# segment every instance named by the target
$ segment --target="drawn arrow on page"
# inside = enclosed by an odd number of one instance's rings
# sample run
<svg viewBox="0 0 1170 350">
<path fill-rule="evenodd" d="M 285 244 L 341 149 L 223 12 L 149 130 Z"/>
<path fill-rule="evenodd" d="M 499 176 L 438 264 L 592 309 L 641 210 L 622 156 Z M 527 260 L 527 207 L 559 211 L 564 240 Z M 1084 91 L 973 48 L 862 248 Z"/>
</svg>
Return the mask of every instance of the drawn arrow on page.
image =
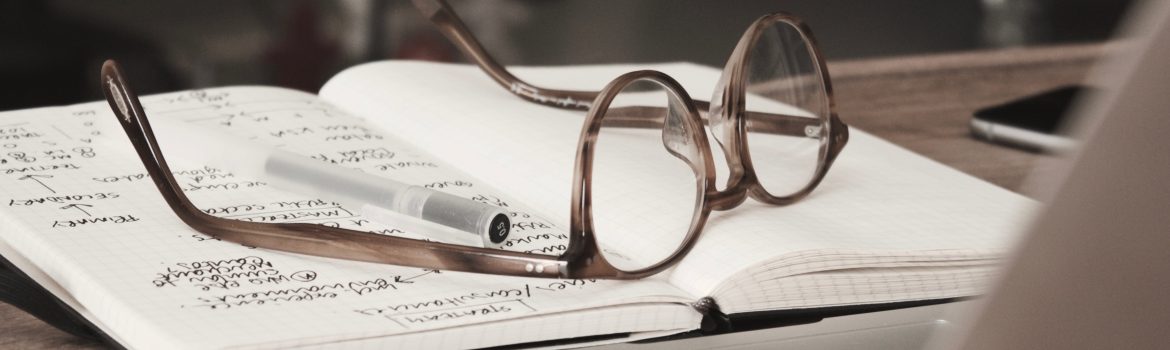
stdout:
<svg viewBox="0 0 1170 350">
<path fill-rule="evenodd" d="M 426 275 L 431 274 L 438 274 L 442 273 L 438 270 L 430 269 L 425 269 L 426 272 L 413 276 L 406 278 L 401 278 L 401 276 L 396 276 L 395 282 L 406 283 L 414 283 L 410 280 Z"/>
<path fill-rule="evenodd" d="M 89 212 L 82 208 L 83 206 L 86 207 L 92 207 L 92 205 L 84 204 L 69 204 L 60 208 L 61 209 L 76 209 L 84 213 L 88 216 L 92 216 Z"/>
<path fill-rule="evenodd" d="M 52 175 L 45 175 L 27 174 L 17 179 L 20 180 L 31 180 L 35 181 L 39 184 L 47 189 L 53 193 L 57 192 L 51 188 L 44 183 L 38 178 L 52 178 Z"/>
</svg>

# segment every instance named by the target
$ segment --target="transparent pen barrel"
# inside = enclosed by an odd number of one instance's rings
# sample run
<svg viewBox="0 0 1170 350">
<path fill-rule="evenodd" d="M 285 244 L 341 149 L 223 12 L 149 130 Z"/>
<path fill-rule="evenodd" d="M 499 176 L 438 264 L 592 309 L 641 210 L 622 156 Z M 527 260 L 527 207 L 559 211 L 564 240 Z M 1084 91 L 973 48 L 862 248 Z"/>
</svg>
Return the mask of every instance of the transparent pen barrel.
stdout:
<svg viewBox="0 0 1170 350">
<path fill-rule="evenodd" d="M 471 241 L 482 241 L 483 246 L 497 246 L 506 239 L 511 225 L 506 213 L 500 208 L 453 195 L 368 174 L 355 169 L 344 168 L 213 130 L 196 125 L 161 118 L 152 125 L 166 153 L 171 153 L 186 160 L 221 167 L 240 176 L 264 180 L 273 187 L 336 202 L 353 209 L 373 207 L 448 227 L 452 234 L 473 236 Z M 384 218 L 393 218 L 382 224 L 416 228 L 420 234 L 433 235 L 434 227 L 404 221 L 400 215 L 375 215 Z"/>
<path fill-rule="evenodd" d="M 322 166 L 319 161 L 277 150 L 268 157 L 264 167 L 265 178 L 277 187 L 336 201 L 355 208 L 370 205 L 400 213 L 412 217 L 436 223 L 470 234 L 480 235 L 485 245 L 497 245 L 506 238 L 510 225 L 506 214 L 499 208 L 442 192 L 405 184 L 371 175 L 356 170 L 330 166 Z"/>
</svg>

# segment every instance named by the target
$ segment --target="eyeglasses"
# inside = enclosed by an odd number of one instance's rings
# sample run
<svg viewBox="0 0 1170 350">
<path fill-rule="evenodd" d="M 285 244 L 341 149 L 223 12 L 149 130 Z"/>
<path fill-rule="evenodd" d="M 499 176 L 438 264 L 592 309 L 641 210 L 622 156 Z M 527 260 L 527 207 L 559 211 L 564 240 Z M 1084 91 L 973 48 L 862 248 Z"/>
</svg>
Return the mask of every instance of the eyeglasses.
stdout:
<svg viewBox="0 0 1170 350">
<path fill-rule="evenodd" d="M 172 174 L 136 93 L 127 85 L 116 63 L 107 60 L 100 75 L 106 98 L 159 191 L 176 215 L 190 227 L 219 239 L 250 246 L 316 256 L 446 270 L 531 277 L 636 279 L 658 273 L 678 262 L 692 248 L 711 211 L 735 209 L 749 197 L 765 203 L 783 205 L 805 198 L 817 185 L 848 140 L 848 128 L 835 114 L 828 73 L 809 29 L 795 17 L 781 13 L 760 17 L 748 28 L 727 62 L 710 103 L 692 100 L 676 80 L 658 71 L 636 71 L 619 76 L 599 92 L 545 89 L 521 81 L 489 57 L 451 9 L 442 0 L 414 0 L 415 6 L 491 77 L 514 94 L 529 101 L 563 108 L 588 110 L 579 144 L 575 168 L 569 241 L 565 252 L 557 257 L 411 239 L 305 223 L 259 223 L 220 218 L 200 211 L 185 195 Z M 730 171 L 725 189 L 716 190 L 714 161 L 705 126 L 722 149 Z"/>
</svg>

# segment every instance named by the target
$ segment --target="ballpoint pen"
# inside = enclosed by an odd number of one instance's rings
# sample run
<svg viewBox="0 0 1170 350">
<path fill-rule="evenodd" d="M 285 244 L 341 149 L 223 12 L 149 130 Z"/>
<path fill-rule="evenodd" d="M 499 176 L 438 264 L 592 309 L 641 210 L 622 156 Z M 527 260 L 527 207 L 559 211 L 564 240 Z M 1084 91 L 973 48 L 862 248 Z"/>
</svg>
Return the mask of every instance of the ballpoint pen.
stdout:
<svg viewBox="0 0 1170 350">
<path fill-rule="evenodd" d="M 152 123 L 152 128 L 166 151 L 186 160 L 202 162 L 244 176 L 260 179 L 277 188 L 337 202 L 352 208 L 360 208 L 364 217 L 383 224 L 426 231 L 445 231 L 429 225 L 409 222 L 403 215 L 442 225 L 455 230 L 444 230 L 477 237 L 434 237 L 440 240 L 450 239 L 459 242 L 480 241 L 484 247 L 497 247 L 507 238 L 511 225 L 508 215 L 501 208 L 428 188 L 411 185 L 360 171 L 333 165 L 314 159 L 193 124 L 157 117 Z M 434 236 L 436 232 L 416 232 Z"/>
</svg>

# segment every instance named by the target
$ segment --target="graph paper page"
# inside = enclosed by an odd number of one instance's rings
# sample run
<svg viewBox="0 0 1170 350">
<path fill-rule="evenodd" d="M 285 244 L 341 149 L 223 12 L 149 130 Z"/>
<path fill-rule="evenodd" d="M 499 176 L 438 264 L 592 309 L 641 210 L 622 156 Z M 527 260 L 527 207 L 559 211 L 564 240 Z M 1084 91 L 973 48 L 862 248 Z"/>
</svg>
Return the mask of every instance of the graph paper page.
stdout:
<svg viewBox="0 0 1170 350">
<path fill-rule="evenodd" d="M 790 206 L 769 206 L 751 199 L 735 210 L 712 213 L 696 246 L 673 271 L 669 280 L 692 294 L 717 296 L 721 293 L 748 293 L 763 286 L 751 282 L 779 279 L 801 273 L 885 266 L 884 277 L 899 275 L 898 266 L 929 266 L 949 262 L 979 268 L 996 260 L 1009 247 L 1016 232 L 1032 217 L 1033 201 L 930 160 L 853 128 L 850 140 L 819 187 L 808 197 Z M 586 113 L 538 105 L 521 100 L 497 85 L 474 66 L 399 61 L 365 64 L 342 72 L 322 89 L 322 98 L 343 104 L 377 124 L 404 131 L 404 137 L 540 210 L 560 224 L 569 220 L 575 157 Z M 612 65 L 512 69 L 517 76 L 541 87 L 576 90 L 599 90 L 618 75 L 640 69 L 657 69 L 673 77 L 696 99 L 707 99 L 720 73 L 718 69 L 683 63 L 650 65 Z M 655 198 L 630 198 L 605 204 L 651 212 Z M 634 160 L 670 157 L 665 150 L 630 147 L 626 156 Z M 938 296 L 970 295 L 972 288 L 949 286 L 944 278 L 931 286 Z M 719 149 L 713 149 L 718 186 L 723 187 L 728 168 Z M 641 176 L 667 178 L 660 167 L 630 168 Z M 882 301 L 860 296 L 852 302 L 863 303 L 899 300 L 895 292 Z M 455 103 L 416 103 L 434 95 Z M 808 303 L 788 302 L 784 306 L 817 306 L 818 299 L 806 299 Z M 474 146 L 445 141 L 449 139 L 475 139 Z M 977 279 L 985 273 L 956 273 Z M 917 278 L 919 273 L 907 270 L 907 278 Z M 908 299 L 918 299 L 926 294 L 904 295 Z M 406 119 L 406 115 L 427 115 L 420 119 Z M 518 178 L 517 173 L 542 175 Z M 849 284 L 837 284 L 848 291 Z"/>
<path fill-rule="evenodd" d="M 515 318 L 518 325 L 541 320 L 538 315 L 634 303 L 673 309 L 694 299 L 659 279 L 628 282 L 513 278 L 343 261 L 257 249 L 220 241 L 194 231 L 178 220 L 160 196 L 104 102 L 6 113 L 0 118 L 0 185 L 3 189 L 0 238 L 39 267 L 131 348 L 227 347 L 240 345 L 295 344 L 301 341 L 323 342 L 428 331 Z M 281 148 L 325 162 L 506 207 L 515 224 L 505 249 L 555 255 L 564 249 L 566 230 L 536 215 L 529 208 L 439 160 L 309 94 L 273 88 L 243 87 L 192 91 L 144 97 L 144 105 L 150 118 L 174 118 Z M 260 180 L 240 177 L 226 170 L 170 158 L 171 167 L 181 187 L 200 209 L 213 215 L 255 222 L 306 222 L 413 238 L 426 236 L 366 220 L 354 210 L 329 201 L 277 190 Z M 492 344 L 561 338 L 565 333 L 525 334 L 501 332 Z M 639 323 L 640 330 L 681 328 L 675 320 L 651 320 Z M 575 327 L 583 336 L 611 330 L 586 326 Z"/>
</svg>

